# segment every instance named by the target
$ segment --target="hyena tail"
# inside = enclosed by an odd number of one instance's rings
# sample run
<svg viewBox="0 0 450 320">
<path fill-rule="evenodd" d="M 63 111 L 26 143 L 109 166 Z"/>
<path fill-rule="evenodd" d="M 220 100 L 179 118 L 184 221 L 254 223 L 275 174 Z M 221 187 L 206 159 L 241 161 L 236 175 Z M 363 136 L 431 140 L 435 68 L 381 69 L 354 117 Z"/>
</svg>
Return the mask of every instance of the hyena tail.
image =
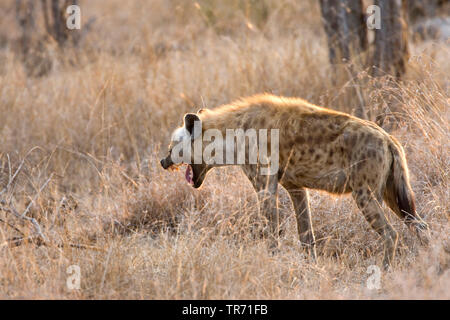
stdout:
<svg viewBox="0 0 450 320">
<path fill-rule="evenodd" d="M 405 155 L 403 149 L 399 143 L 395 138 L 391 137 L 391 141 L 389 148 L 392 155 L 392 164 L 386 183 L 386 188 L 384 194 L 384 199 L 392 210 L 409 226 L 414 226 L 417 231 L 424 231 L 428 230 L 428 226 L 421 218 L 416 211 L 414 195 L 410 184 L 408 168 Z"/>
</svg>

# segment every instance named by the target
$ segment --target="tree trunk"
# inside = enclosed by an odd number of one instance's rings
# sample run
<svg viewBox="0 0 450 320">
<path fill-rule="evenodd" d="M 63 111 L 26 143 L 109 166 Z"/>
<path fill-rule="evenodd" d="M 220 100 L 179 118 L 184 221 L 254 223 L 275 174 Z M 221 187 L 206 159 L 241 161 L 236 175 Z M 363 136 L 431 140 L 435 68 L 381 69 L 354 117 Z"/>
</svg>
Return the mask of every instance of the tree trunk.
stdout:
<svg viewBox="0 0 450 320">
<path fill-rule="evenodd" d="M 375 29 L 375 51 L 373 59 L 373 66 L 372 73 L 374 76 L 391 75 L 397 77 L 401 77 L 405 72 L 406 63 L 409 57 L 408 48 L 408 42 L 407 23 L 404 17 L 406 13 L 406 0 L 375 0 L 375 5 L 380 6 L 381 16 L 381 29 Z"/>
<path fill-rule="evenodd" d="M 362 0 L 320 0 L 321 12 L 329 47 L 329 57 L 330 63 L 335 64 L 343 62 L 348 62 L 352 56 L 356 56 L 367 49 L 367 30 L 364 19 Z"/>
<path fill-rule="evenodd" d="M 20 38 L 22 54 L 25 56 L 27 55 L 30 49 L 31 43 L 31 36 L 35 27 L 35 14 L 34 16 L 35 3 L 31 1 L 16 0 L 15 5 L 16 14 L 16 18 L 21 30 Z"/>
<path fill-rule="evenodd" d="M 437 13 L 440 2 L 439 0 L 407 0 L 407 11 L 410 22 L 414 23 L 424 18 L 434 17 Z"/>
<path fill-rule="evenodd" d="M 364 98 L 360 91 L 357 78 L 357 72 L 354 67 L 356 63 L 360 65 L 366 64 L 361 60 L 361 54 L 368 48 L 367 30 L 363 8 L 362 0 L 320 0 L 322 19 L 327 37 L 329 52 L 329 60 L 333 66 L 332 83 L 341 82 L 336 79 L 340 77 L 343 82 L 349 82 L 353 84 L 350 88 L 349 96 L 358 97 L 358 103 L 354 107 L 354 114 L 361 118 L 366 118 L 365 103 Z"/>
<path fill-rule="evenodd" d="M 47 34 L 53 37 L 60 47 L 64 46 L 71 37 L 75 46 L 78 39 L 76 32 L 71 34 L 69 30 L 66 25 L 66 10 L 69 5 L 78 5 L 78 0 L 41 0 L 44 20 L 44 24 L 46 29 Z"/>
</svg>

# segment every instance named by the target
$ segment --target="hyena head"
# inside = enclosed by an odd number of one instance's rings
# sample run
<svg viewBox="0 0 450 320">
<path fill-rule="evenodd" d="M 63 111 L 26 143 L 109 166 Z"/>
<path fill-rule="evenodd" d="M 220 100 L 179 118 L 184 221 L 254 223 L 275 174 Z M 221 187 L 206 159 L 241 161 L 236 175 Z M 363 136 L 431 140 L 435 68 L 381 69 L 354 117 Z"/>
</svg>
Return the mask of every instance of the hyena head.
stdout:
<svg viewBox="0 0 450 320">
<path fill-rule="evenodd" d="M 195 188 L 199 188 L 202 184 L 208 171 L 213 167 L 205 163 L 202 156 L 202 145 L 201 141 L 202 137 L 202 122 L 197 114 L 189 113 L 184 116 L 184 124 L 175 130 L 172 134 L 167 157 L 163 158 L 160 162 L 162 167 L 166 169 L 183 164 L 187 165 L 185 176 L 187 182 Z"/>
</svg>

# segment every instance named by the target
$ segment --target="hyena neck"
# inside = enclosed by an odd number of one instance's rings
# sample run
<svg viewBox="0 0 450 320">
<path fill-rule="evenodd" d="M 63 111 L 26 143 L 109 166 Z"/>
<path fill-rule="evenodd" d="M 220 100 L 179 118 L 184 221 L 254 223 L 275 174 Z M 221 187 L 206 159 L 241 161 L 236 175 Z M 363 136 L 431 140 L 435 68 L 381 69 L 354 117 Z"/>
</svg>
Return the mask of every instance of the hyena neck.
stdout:
<svg viewBox="0 0 450 320">
<path fill-rule="evenodd" d="M 217 115 L 212 111 L 210 113 L 203 115 L 204 114 L 200 115 L 199 116 L 202 122 L 202 131 L 203 133 L 208 130 L 214 129 L 219 130 L 220 130 L 224 135 L 226 130 L 231 124 L 227 121 L 221 117 Z"/>
</svg>

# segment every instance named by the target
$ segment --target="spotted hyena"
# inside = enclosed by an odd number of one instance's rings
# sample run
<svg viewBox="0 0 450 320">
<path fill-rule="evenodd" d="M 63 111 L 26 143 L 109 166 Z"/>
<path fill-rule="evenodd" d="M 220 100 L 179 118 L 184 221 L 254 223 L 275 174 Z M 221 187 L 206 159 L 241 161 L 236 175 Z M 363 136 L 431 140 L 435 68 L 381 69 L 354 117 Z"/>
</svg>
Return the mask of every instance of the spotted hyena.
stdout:
<svg viewBox="0 0 450 320">
<path fill-rule="evenodd" d="M 407 165 L 404 152 L 398 141 L 374 123 L 357 118 L 350 115 L 313 105 L 301 99 L 280 97 L 269 95 L 257 95 L 209 110 L 202 109 L 196 114 L 185 114 L 184 125 L 176 130 L 173 134 L 168 156 L 160 161 L 165 170 L 183 161 L 174 159 L 173 148 L 181 142 L 188 143 L 189 152 L 208 130 L 216 130 L 224 136 L 232 129 L 241 129 L 245 132 L 251 129 L 278 129 L 278 141 L 274 141 L 271 135 L 266 135 L 268 147 L 276 143 L 278 148 L 277 157 L 263 163 L 240 163 L 242 169 L 252 183 L 258 195 L 261 210 L 268 219 L 272 244 L 276 245 L 279 232 L 277 205 L 277 192 L 279 183 L 287 190 L 294 205 L 300 241 L 308 248 L 313 258 L 315 258 L 315 240 L 308 201 L 308 189 L 324 190 L 336 194 L 351 193 L 357 205 L 372 228 L 384 238 L 384 266 L 388 267 L 394 257 L 398 235 L 386 219 L 381 205 L 383 201 L 409 226 L 419 233 L 429 228 L 416 212 L 413 192 L 410 185 Z M 187 159 L 186 180 L 198 189 L 202 184 L 208 171 L 213 167 L 226 164 L 212 163 L 202 159 L 194 161 L 194 151 Z M 273 164 L 277 161 L 276 172 L 262 175 L 262 170 Z M 245 159 L 248 160 L 252 152 L 249 146 L 245 151 Z M 425 242 L 428 237 L 421 237 Z M 261 140 L 261 134 L 256 139 Z"/>
</svg>

